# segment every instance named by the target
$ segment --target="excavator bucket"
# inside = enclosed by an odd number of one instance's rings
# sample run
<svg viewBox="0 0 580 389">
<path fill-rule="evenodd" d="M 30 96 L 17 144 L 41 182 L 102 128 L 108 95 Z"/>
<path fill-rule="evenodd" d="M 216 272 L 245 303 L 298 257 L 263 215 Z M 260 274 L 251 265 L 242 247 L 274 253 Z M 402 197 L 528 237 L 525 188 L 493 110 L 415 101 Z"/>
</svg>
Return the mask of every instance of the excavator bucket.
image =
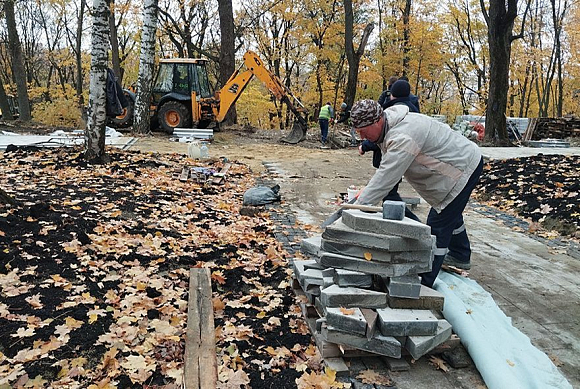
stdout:
<svg viewBox="0 0 580 389">
<path fill-rule="evenodd" d="M 280 141 L 285 143 L 296 144 L 302 141 L 306 138 L 307 126 L 295 119 L 292 129 L 290 133 L 280 139 Z"/>
</svg>

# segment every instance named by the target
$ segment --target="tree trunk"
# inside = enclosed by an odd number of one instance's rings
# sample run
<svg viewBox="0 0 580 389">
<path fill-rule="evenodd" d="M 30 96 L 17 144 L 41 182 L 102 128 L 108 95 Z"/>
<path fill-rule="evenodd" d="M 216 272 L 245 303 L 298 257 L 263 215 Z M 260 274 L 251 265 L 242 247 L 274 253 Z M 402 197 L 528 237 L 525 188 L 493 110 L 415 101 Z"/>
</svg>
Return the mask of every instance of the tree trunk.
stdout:
<svg viewBox="0 0 580 389">
<path fill-rule="evenodd" d="M 412 0 L 405 0 L 405 6 L 402 17 L 403 21 L 404 30 L 403 31 L 403 59 L 402 63 L 403 67 L 402 71 L 402 75 L 406 76 L 410 60 L 409 56 L 410 48 L 410 24 L 409 26 Z"/>
<path fill-rule="evenodd" d="M 224 85 L 235 70 L 235 43 L 234 24 L 232 0 L 218 0 L 218 7 L 220 23 L 221 43 L 219 59 L 219 73 L 220 85 Z M 223 123 L 226 125 L 231 125 L 237 123 L 237 114 L 234 104 L 224 119 Z"/>
<path fill-rule="evenodd" d="M 110 0 L 110 8 L 109 23 L 110 35 L 111 53 L 112 69 L 120 84 L 122 85 L 122 81 L 123 73 L 120 65 L 119 48 L 116 23 L 115 16 L 115 7 L 114 0 Z"/>
<path fill-rule="evenodd" d="M 139 72 L 137 84 L 137 94 L 135 103 L 134 120 L 133 128 L 135 132 L 144 134 L 150 132 L 150 115 L 149 110 L 153 78 L 155 51 L 155 39 L 157 23 L 158 0 L 145 0 L 143 7 L 143 25 L 141 37 L 141 44 L 139 68 Z"/>
<path fill-rule="evenodd" d="M 509 71 L 513 25 L 517 12 L 517 0 L 508 0 L 508 9 L 504 0 L 491 0 L 489 4 L 489 14 L 487 14 L 483 0 L 479 0 L 488 26 L 488 37 L 490 64 L 489 89 L 485 127 L 485 141 L 499 145 L 510 145 L 507 135 L 506 120 L 506 113 L 509 83 Z"/>
<path fill-rule="evenodd" d="M 2 79 L 0 77 L 0 110 L 2 114 L 2 120 L 12 120 L 14 119 L 5 91 Z"/>
<path fill-rule="evenodd" d="M 76 33 L 75 46 L 75 53 L 76 73 L 77 77 L 76 84 L 76 93 L 79 100 L 79 105 L 81 108 L 81 110 L 84 105 L 83 88 L 83 80 L 82 57 L 82 36 L 84 17 L 86 2 L 85 0 L 80 0 L 80 7 L 78 16 Z"/>
<path fill-rule="evenodd" d="M 88 116 L 87 126 L 85 130 L 85 142 L 86 140 L 85 158 L 92 162 L 101 163 L 106 162 L 105 149 L 106 105 L 106 86 L 109 38 L 109 0 L 93 0 L 93 23 L 91 45 L 91 63 L 89 95 Z"/>
<path fill-rule="evenodd" d="M 345 101 L 348 107 L 352 107 L 356 96 L 356 90 L 360 60 L 363 54 L 368 38 L 374 27 L 373 22 L 365 27 L 358 50 L 355 52 L 353 40 L 353 29 L 354 17 L 352 5 L 352 0 L 344 0 L 345 18 L 345 47 L 347 60 L 349 65 L 347 83 L 345 95 Z"/>
<path fill-rule="evenodd" d="M 4 3 L 4 8 L 8 33 L 8 42 L 12 58 L 12 69 L 15 82 L 17 87 L 19 111 L 19 119 L 26 121 L 31 121 L 31 116 L 30 105 L 28 96 L 25 70 L 21 47 L 16 26 L 14 10 L 14 0 L 6 0 Z"/>
</svg>

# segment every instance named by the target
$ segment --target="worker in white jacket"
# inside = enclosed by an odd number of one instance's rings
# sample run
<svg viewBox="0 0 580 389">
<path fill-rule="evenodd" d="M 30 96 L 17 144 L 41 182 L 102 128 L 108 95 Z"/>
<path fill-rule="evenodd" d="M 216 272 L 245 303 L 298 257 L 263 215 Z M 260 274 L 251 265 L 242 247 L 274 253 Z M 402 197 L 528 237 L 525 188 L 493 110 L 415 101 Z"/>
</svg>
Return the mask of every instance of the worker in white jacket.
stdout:
<svg viewBox="0 0 580 389">
<path fill-rule="evenodd" d="M 352 125 L 362 138 L 376 143 L 382 151 L 381 165 L 357 199 L 357 204 L 374 204 L 380 201 L 400 180 L 403 175 L 406 180 L 431 207 L 427 222 L 436 238 L 437 248 L 435 252 L 432 271 L 421 275 L 423 284 L 432 287 L 443 262 L 464 269 L 470 269 L 471 249 L 463 220 L 462 213 L 477 182 L 483 167 L 483 160 L 478 146 L 446 125 L 422 114 L 410 113 L 408 106 L 396 105 L 383 110 L 381 106 L 373 100 L 363 100 L 356 103 L 351 110 Z"/>
</svg>

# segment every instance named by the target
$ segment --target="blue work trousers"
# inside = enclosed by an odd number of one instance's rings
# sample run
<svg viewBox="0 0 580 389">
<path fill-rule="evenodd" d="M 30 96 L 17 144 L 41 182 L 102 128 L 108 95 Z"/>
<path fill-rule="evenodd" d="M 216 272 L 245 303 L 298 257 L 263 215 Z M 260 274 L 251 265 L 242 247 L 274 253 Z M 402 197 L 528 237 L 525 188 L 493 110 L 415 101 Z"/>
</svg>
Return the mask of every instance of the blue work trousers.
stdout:
<svg viewBox="0 0 580 389">
<path fill-rule="evenodd" d="M 447 253 L 459 261 L 468 263 L 470 260 L 471 252 L 469 239 L 465 227 L 462 214 L 473 190 L 479 180 L 483 167 L 483 158 L 476 169 L 472 174 L 463 190 L 459 193 L 457 197 L 438 214 L 432 207 L 427 218 L 427 223 L 431 228 L 431 234 L 436 236 L 436 249 L 431 272 L 421 274 L 423 284 L 429 287 L 432 287 Z"/>
<path fill-rule="evenodd" d="M 319 123 L 321 131 L 321 141 L 322 143 L 326 143 L 328 134 L 329 123 L 329 119 L 319 119 Z"/>
</svg>

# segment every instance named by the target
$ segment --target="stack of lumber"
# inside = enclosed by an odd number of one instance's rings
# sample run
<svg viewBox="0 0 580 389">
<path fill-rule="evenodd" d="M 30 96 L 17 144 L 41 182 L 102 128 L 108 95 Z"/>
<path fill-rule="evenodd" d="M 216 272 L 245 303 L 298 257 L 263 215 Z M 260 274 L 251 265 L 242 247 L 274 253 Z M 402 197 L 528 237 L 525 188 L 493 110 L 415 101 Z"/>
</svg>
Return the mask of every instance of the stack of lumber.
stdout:
<svg viewBox="0 0 580 389">
<path fill-rule="evenodd" d="M 531 118 L 523 138 L 523 141 L 547 139 L 564 139 L 572 137 L 580 137 L 580 117 L 570 116 L 569 117 L 551 118 Z"/>
</svg>

